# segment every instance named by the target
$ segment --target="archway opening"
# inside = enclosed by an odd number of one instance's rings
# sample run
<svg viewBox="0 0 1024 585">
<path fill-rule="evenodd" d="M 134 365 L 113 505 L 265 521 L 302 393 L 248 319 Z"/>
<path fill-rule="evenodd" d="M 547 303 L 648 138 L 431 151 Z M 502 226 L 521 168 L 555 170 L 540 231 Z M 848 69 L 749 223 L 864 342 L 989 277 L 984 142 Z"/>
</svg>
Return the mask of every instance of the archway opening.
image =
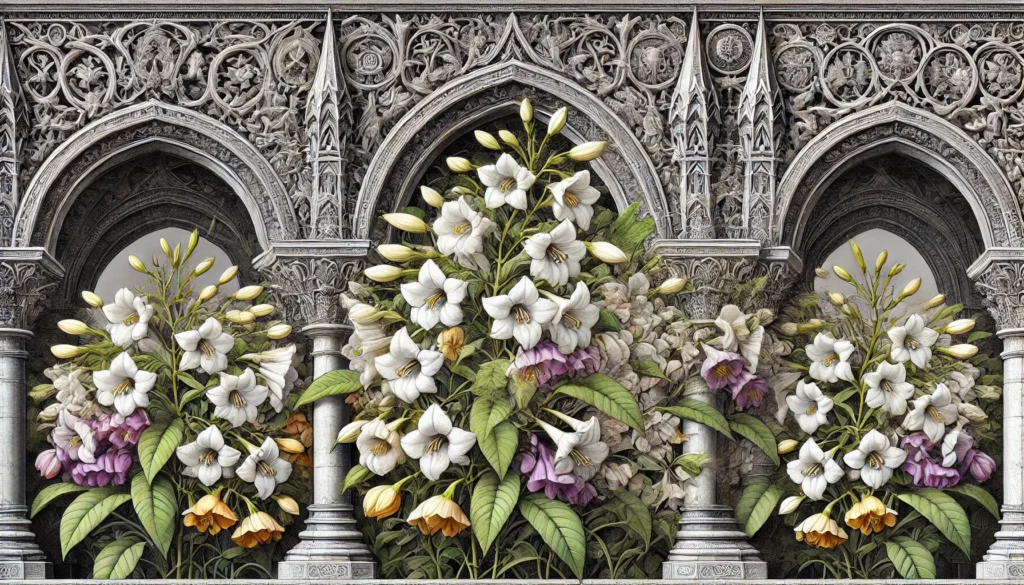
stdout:
<svg viewBox="0 0 1024 585">
<path fill-rule="evenodd" d="M 940 292 L 935 276 L 922 254 L 910 243 L 903 238 L 884 229 L 872 228 L 854 236 L 831 251 L 821 265 L 827 268 L 836 265 L 847 267 L 857 266 L 849 242 L 854 241 L 858 244 L 866 260 L 874 259 L 884 250 L 889 251 L 891 255 L 906 264 L 906 268 L 892 280 L 892 285 L 895 290 L 900 290 L 916 277 L 922 280 L 917 299 L 930 299 Z M 828 280 L 814 279 L 814 292 L 838 292 L 849 297 L 855 294 L 856 290 L 853 285 L 840 281 L 830 276 Z"/>
</svg>

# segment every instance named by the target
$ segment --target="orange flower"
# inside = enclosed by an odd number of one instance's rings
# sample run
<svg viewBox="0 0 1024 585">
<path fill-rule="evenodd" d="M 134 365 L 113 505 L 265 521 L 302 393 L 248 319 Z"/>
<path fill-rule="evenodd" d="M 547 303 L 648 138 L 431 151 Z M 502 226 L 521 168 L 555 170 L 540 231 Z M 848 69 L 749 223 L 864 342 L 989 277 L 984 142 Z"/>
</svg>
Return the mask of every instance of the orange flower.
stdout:
<svg viewBox="0 0 1024 585">
<path fill-rule="evenodd" d="M 222 529 L 226 529 L 234 525 L 238 519 L 232 511 L 219 497 L 218 493 L 212 493 L 204 496 L 191 508 L 182 513 L 184 517 L 183 524 L 187 527 L 195 527 L 201 532 L 209 532 L 211 536 L 218 534 Z"/>
<path fill-rule="evenodd" d="M 277 521 L 265 512 L 259 511 L 244 519 L 232 535 L 232 540 L 241 547 L 249 549 L 254 548 L 258 545 L 280 540 L 285 530 Z"/>
<path fill-rule="evenodd" d="M 398 489 L 391 485 L 374 487 L 369 490 L 363 500 L 363 506 L 365 515 L 379 520 L 394 515 L 399 511 L 402 502 L 401 495 Z"/>
<path fill-rule="evenodd" d="M 445 495 L 438 495 L 430 498 L 417 506 L 407 520 L 410 524 L 419 528 L 423 534 L 433 535 L 440 531 L 447 537 L 453 537 L 470 526 L 470 521 L 458 505 Z"/>
<path fill-rule="evenodd" d="M 285 425 L 282 430 L 286 434 L 288 438 L 297 441 L 302 444 L 305 448 L 302 452 L 295 453 L 288 451 L 288 458 L 290 462 L 296 465 L 308 467 L 312 467 L 312 462 L 311 449 L 313 440 L 312 437 L 312 427 L 303 413 L 293 413 L 286 421 Z"/>
<path fill-rule="evenodd" d="M 818 513 L 809 517 L 799 524 L 795 529 L 797 541 L 804 542 L 811 546 L 826 549 L 833 549 L 848 540 L 848 535 L 837 523 L 824 513 Z"/>
<path fill-rule="evenodd" d="M 465 344 L 465 337 L 464 330 L 460 327 L 455 326 L 442 331 L 438 338 L 441 353 L 449 360 L 453 362 L 458 359 L 459 355 Z"/>
<path fill-rule="evenodd" d="M 852 506 L 845 516 L 845 521 L 847 525 L 855 530 L 859 530 L 865 535 L 881 532 L 884 527 L 895 527 L 897 512 L 887 508 L 876 496 L 868 495 Z"/>
</svg>

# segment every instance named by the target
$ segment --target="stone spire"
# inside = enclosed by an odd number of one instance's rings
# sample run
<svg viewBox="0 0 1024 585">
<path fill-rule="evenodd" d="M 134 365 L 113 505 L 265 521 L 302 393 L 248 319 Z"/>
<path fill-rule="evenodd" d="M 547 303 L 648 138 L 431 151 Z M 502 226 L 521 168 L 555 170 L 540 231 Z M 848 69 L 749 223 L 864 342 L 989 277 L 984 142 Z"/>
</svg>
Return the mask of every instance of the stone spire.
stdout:
<svg viewBox="0 0 1024 585">
<path fill-rule="evenodd" d="M 739 100 L 739 114 L 738 118 L 743 158 L 745 162 L 745 177 L 743 203 L 743 218 L 746 237 L 760 241 L 763 245 L 770 245 L 772 236 L 776 193 L 778 155 L 784 126 L 782 97 L 774 72 L 764 19 L 763 11 L 760 15 L 752 57 L 745 86 Z"/>
<path fill-rule="evenodd" d="M 12 245 L 14 221 L 18 203 L 19 148 L 17 133 L 17 128 L 24 103 L 20 85 L 17 79 L 12 55 L 8 42 L 5 22 L 0 18 L 0 246 Z"/>
<path fill-rule="evenodd" d="M 669 118 L 674 146 L 674 158 L 678 164 L 680 178 L 678 207 L 672 211 L 682 217 L 677 224 L 680 239 L 714 239 L 713 205 L 711 193 L 711 165 L 715 138 L 720 124 L 719 106 L 703 53 L 696 8 L 692 20 L 682 68 L 672 97 Z"/>
</svg>

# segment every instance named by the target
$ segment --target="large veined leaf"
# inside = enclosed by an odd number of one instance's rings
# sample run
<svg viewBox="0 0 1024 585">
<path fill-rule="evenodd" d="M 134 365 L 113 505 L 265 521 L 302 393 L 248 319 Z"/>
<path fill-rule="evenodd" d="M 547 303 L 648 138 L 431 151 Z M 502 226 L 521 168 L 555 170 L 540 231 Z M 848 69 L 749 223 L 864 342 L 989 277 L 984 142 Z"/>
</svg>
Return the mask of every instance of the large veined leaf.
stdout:
<svg viewBox="0 0 1024 585">
<path fill-rule="evenodd" d="M 908 504 L 933 524 L 952 543 L 970 556 L 971 542 L 970 524 L 966 512 L 952 497 L 939 490 L 931 488 L 922 488 L 915 492 L 900 494 L 898 498 Z"/>
<path fill-rule="evenodd" d="M 642 376 L 657 378 L 665 380 L 669 380 L 661 370 L 661 369 L 655 362 L 647 360 L 636 360 L 630 361 L 630 365 L 634 372 Z"/>
<path fill-rule="evenodd" d="M 101 550 L 94 561 L 93 574 L 93 579 L 127 579 L 135 569 L 141 557 L 145 547 L 145 543 L 133 538 L 128 537 L 113 541 Z"/>
<path fill-rule="evenodd" d="M 95 488 L 78 496 L 65 510 L 60 523 L 60 536 L 62 551 L 62 559 L 76 545 L 86 538 L 105 519 L 118 507 L 132 499 L 129 493 L 117 492 L 110 488 Z"/>
<path fill-rule="evenodd" d="M 756 500 L 752 501 L 752 507 L 747 515 L 745 520 L 742 524 L 744 531 L 748 537 L 753 537 L 771 516 L 776 508 L 782 494 L 782 490 L 777 485 L 769 485 L 759 496 Z M 749 505 L 751 502 L 748 502 L 744 505 Z M 747 496 L 746 491 L 743 496 Z"/>
<path fill-rule="evenodd" d="M 509 518 L 519 498 L 521 480 L 518 474 L 508 474 L 501 480 L 494 471 L 487 470 L 477 481 L 473 489 L 470 505 L 470 518 L 473 530 L 482 549 L 482 554 L 486 555 L 498 534 Z"/>
<path fill-rule="evenodd" d="M 749 518 L 761 496 L 771 487 L 771 483 L 765 479 L 757 479 L 748 485 L 742 493 L 734 508 L 734 516 L 740 526 L 744 526 Z"/>
<path fill-rule="evenodd" d="M 33 500 L 30 510 L 30 518 L 33 517 L 50 503 L 58 498 L 68 494 L 89 490 L 90 488 L 86 486 L 81 486 L 71 483 L 57 483 L 48 486 L 41 490 Z"/>
<path fill-rule="evenodd" d="M 477 372 L 476 378 L 471 387 L 471 391 L 478 396 L 483 396 L 492 394 L 497 391 L 503 389 L 507 386 L 508 378 L 505 373 L 511 363 L 509 360 L 493 360 L 480 366 Z"/>
<path fill-rule="evenodd" d="M 904 536 L 897 536 L 885 542 L 888 557 L 900 575 L 905 579 L 934 579 L 936 575 L 936 570 L 933 556 L 926 547 L 914 540 Z"/>
<path fill-rule="evenodd" d="M 131 487 L 131 495 L 134 508 L 146 531 L 162 555 L 166 555 L 172 543 L 176 524 L 179 517 L 177 506 L 175 487 L 165 475 L 159 475 L 151 486 L 143 474 L 137 474 L 132 478 Z"/>
<path fill-rule="evenodd" d="M 599 409 L 607 415 L 628 425 L 643 435 L 644 427 L 641 409 L 630 391 L 614 380 L 602 374 L 593 374 L 584 378 L 557 387 L 555 392 L 573 397 Z"/>
<path fill-rule="evenodd" d="M 359 373 L 351 370 L 335 370 L 323 374 L 314 381 L 299 397 L 296 403 L 296 408 L 328 396 L 332 396 L 348 394 L 362 389 L 362 385 L 359 379 Z"/>
<path fill-rule="evenodd" d="M 692 477 L 697 477 L 702 473 L 704 464 L 711 459 L 706 453 L 695 452 L 697 453 L 687 453 L 679 456 L 673 461 L 673 465 L 677 465 L 681 467 L 683 471 Z"/>
<path fill-rule="evenodd" d="M 184 438 L 184 421 L 176 418 L 171 424 L 155 424 L 146 429 L 140 437 L 138 445 L 138 452 L 140 463 L 147 480 L 152 483 L 158 472 L 164 467 Z"/>
<path fill-rule="evenodd" d="M 508 397 L 500 396 L 480 396 L 475 399 L 470 414 L 470 430 L 476 435 L 478 445 L 486 458 L 500 478 L 504 477 L 518 448 L 518 431 L 512 423 L 506 420 L 511 412 L 511 404 Z"/>
<path fill-rule="evenodd" d="M 986 490 L 978 485 L 962 483 L 948 490 L 950 491 L 957 492 L 974 500 L 984 507 L 996 520 L 1000 519 L 1000 515 L 999 504 L 991 494 Z"/>
<path fill-rule="evenodd" d="M 635 495 L 625 489 L 619 488 L 613 492 L 615 499 L 624 504 L 627 511 L 629 521 L 628 528 L 639 536 L 644 542 L 649 549 L 652 532 L 652 520 L 649 507 Z"/>
<path fill-rule="evenodd" d="M 657 409 L 665 412 L 703 424 L 721 433 L 731 439 L 734 438 L 730 429 L 729 424 L 723 415 L 710 405 L 691 398 L 682 398 L 675 406 L 661 407 Z"/>
<path fill-rule="evenodd" d="M 655 232 L 655 222 L 653 218 L 636 219 L 639 203 L 633 203 L 620 213 L 612 224 L 609 238 L 612 243 L 629 254 L 641 245 L 645 239 Z"/>
<path fill-rule="evenodd" d="M 760 449 L 779 467 L 780 459 L 778 453 L 778 445 L 774 435 L 769 427 L 756 417 L 743 413 L 734 413 L 729 418 L 729 427 L 735 433 L 749 440 Z"/>
<path fill-rule="evenodd" d="M 531 494 L 519 500 L 519 510 L 541 537 L 544 542 L 567 564 L 577 577 L 581 579 L 586 558 L 586 541 L 582 522 L 576 513 L 565 503 L 547 498 L 542 494 Z"/>
</svg>

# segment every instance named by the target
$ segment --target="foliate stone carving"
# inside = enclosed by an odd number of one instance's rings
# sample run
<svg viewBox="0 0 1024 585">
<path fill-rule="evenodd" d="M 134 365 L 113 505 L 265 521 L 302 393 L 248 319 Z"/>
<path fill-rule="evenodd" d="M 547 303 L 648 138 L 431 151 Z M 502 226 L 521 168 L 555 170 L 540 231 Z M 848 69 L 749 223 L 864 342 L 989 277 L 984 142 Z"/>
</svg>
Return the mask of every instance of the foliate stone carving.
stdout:
<svg viewBox="0 0 1024 585">
<path fill-rule="evenodd" d="M 718 102 L 703 53 L 697 16 L 695 9 L 681 71 L 672 98 L 672 106 L 669 112 L 669 121 L 680 183 L 678 203 L 670 200 L 670 210 L 673 216 L 678 218 L 678 237 L 692 239 L 713 239 L 715 235 L 711 180 L 712 156 L 714 152 L 714 140 L 720 124 Z"/>
<path fill-rule="evenodd" d="M 0 328 L 30 329 L 43 309 L 50 294 L 57 286 L 59 280 L 63 275 L 63 269 L 45 250 L 38 248 L 0 248 Z"/>
<path fill-rule="evenodd" d="M 13 60 L 7 40 L 6 29 L 0 21 L 0 246 L 10 245 L 13 236 L 15 216 L 19 201 L 19 183 L 20 151 L 26 126 L 25 121 L 24 99 L 16 75 Z"/>
<path fill-rule="evenodd" d="M 739 102 L 739 131 L 745 165 L 743 199 L 743 237 L 757 240 L 768 246 L 772 238 L 774 221 L 778 155 L 785 124 L 781 92 L 777 84 L 769 51 L 767 34 L 762 14 L 760 18 L 749 72 Z"/>
<path fill-rule="evenodd" d="M 696 290 L 679 296 L 685 314 L 691 319 L 712 319 L 717 316 L 730 290 L 735 284 L 747 280 L 753 275 L 760 248 L 760 242 L 749 240 L 659 240 L 654 243 L 654 253 L 658 254 L 673 276 L 687 278 Z"/>
<path fill-rule="evenodd" d="M 338 295 L 346 290 L 348 280 L 361 268 L 370 247 L 370 242 L 361 240 L 315 241 L 275 241 L 270 249 L 256 258 L 252 264 L 272 282 L 271 289 L 291 319 L 305 326 L 320 324 L 341 324 L 342 318 Z"/>
<path fill-rule="evenodd" d="M 710 67 L 719 73 L 726 75 L 734 75 L 740 73 L 746 69 L 750 63 L 755 50 L 755 45 L 749 33 L 740 26 L 732 24 L 724 24 L 717 27 L 708 34 L 706 44 L 706 53 Z"/>
<path fill-rule="evenodd" d="M 789 247 L 780 246 L 776 247 L 761 248 L 758 262 L 751 274 L 752 279 L 764 277 L 766 281 L 764 288 L 760 291 L 754 301 L 755 306 L 764 307 L 777 312 L 781 307 L 784 301 L 792 295 L 793 288 L 804 275 L 802 259 Z"/>
<path fill-rule="evenodd" d="M 1024 329 L 1024 248 L 989 248 L 968 270 L 968 274 L 984 297 L 989 310 L 1000 329 Z"/>
</svg>

